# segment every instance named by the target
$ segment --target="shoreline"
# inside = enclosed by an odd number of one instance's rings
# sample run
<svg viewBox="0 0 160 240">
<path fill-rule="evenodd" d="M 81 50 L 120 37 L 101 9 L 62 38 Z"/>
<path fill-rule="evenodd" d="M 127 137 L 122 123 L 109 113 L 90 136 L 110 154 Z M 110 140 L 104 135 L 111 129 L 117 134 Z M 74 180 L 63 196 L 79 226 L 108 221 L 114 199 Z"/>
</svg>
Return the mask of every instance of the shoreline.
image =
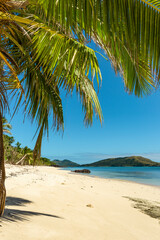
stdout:
<svg viewBox="0 0 160 240">
<path fill-rule="evenodd" d="M 139 184 L 142 185 L 155 187 L 160 189 L 160 185 L 156 185 L 152 184 L 142 183 L 131 180 L 127 180 L 116 178 L 107 178 L 99 176 L 93 175 L 82 173 L 75 173 L 70 170 L 65 169 L 61 168 L 58 169 L 62 170 L 67 171 L 70 173 L 68 174 L 81 175 L 93 178 L 107 179 L 115 181 L 117 180 L 118 181 L 122 181 L 126 182 Z"/>
<path fill-rule="evenodd" d="M 79 240 L 83 239 L 88 240 L 143 240 L 159 240 L 160 232 L 160 219 L 158 213 L 160 206 L 160 189 L 154 186 L 139 184 L 139 183 L 114 179 L 109 179 L 73 173 L 68 170 L 44 166 L 24 166 L 6 165 L 6 169 L 7 177 L 6 181 L 7 195 L 6 207 L 4 217 L 0 219 L 0 239 L 7 240 L 15 239 L 18 240 L 27 240 L 31 239 L 38 240 Z M 152 212 L 148 209 L 155 209 Z"/>
</svg>

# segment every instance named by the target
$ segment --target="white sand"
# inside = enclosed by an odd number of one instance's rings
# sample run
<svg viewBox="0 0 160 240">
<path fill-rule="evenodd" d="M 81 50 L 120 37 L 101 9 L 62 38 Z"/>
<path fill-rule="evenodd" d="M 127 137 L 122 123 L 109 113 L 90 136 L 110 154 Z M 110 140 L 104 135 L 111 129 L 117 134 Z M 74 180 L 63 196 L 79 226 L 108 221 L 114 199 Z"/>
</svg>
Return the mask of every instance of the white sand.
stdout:
<svg viewBox="0 0 160 240">
<path fill-rule="evenodd" d="M 124 196 L 160 202 L 160 188 L 123 181 L 95 178 L 82 175 L 73 174 L 68 171 L 64 171 L 56 168 L 46 167 L 12 166 L 7 164 L 7 177 L 6 181 L 7 195 L 6 209 L 4 216 L 0 221 L 0 240 L 91 240 L 160 240 L 160 225 L 159 220 L 153 218 L 141 212 L 133 207 L 133 202 L 126 198 Z"/>
</svg>

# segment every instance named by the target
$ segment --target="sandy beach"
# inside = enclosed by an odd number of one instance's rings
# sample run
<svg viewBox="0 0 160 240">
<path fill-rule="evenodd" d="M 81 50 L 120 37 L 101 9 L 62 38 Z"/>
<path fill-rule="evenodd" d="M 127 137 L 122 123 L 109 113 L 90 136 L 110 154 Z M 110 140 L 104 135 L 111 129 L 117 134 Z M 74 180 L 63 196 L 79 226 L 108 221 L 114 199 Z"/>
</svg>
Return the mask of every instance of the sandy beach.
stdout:
<svg viewBox="0 0 160 240">
<path fill-rule="evenodd" d="M 18 166 L 6 165 L 6 172 L 7 177 L 6 181 L 7 195 L 4 217 L 0 219 L 0 240 L 28 240 L 32 239 L 37 240 L 113 240 L 160 240 L 160 188 L 135 183 L 116 180 L 104 179 L 85 176 L 71 173 L 72 172 L 50 167 L 44 167 Z"/>
</svg>

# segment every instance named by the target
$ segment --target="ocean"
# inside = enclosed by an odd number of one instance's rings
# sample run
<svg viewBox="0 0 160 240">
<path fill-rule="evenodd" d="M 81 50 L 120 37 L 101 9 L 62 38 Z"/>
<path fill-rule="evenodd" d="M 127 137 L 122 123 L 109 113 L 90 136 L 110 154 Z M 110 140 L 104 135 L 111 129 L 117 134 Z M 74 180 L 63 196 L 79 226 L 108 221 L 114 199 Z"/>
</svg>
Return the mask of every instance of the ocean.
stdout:
<svg viewBox="0 0 160 240">
<path fill-rule="evenodd" d="M 160 186 L 160 167 L 82 167 L 77 167 L 75 168 L 62 168 L 64 169 L 74 171 L 72 170 L 81 169 L 88 169 L 92 172 L 88 175 L 91 176 L 95 176 L 103 178 L 115 179 L 119 179 L 124 180 L 131 181 L 139 183 L 151 185 Z"/>
</svg>

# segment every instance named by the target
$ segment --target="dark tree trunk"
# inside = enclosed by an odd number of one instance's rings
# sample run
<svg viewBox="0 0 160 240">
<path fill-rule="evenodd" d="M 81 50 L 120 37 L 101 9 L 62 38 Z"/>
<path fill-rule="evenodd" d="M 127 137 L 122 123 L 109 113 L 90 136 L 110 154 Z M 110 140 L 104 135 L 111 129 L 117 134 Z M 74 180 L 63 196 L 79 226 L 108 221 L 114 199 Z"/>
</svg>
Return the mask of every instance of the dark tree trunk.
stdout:
<svg viewBox="0 0 160 240">
<path fill-rule="evenodd" d="M 3 131 L 2 118 L 2 114 L 0 110 L 0 216 L 2 216 L 4 211 L 5 205 L 6 194 L 5 183 L 5 174 L 4 157 L 4 153 L 3 136 Z"/>
</svg>

